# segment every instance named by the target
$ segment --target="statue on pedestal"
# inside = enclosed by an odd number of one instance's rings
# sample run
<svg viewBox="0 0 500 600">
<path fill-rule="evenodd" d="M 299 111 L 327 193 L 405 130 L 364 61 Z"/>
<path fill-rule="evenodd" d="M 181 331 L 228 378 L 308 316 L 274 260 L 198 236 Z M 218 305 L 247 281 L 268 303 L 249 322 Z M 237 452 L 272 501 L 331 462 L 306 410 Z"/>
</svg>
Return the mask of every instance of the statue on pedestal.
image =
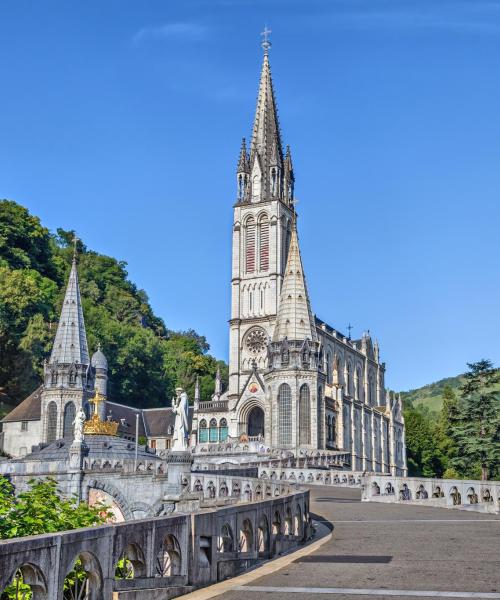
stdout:
<svg viewBox="0 0 500 600">
<path fill-rule="evenodd" d="M 189 402 L 186 392 L 181 388 L 176 388 L 176 397 L 173 401 L 172 408 L 175 418 L 172 449 L 174 451 L 186 452 L 188 448 L 188 438 L 189 434 L 188 419 Z"/>
<path fill-rule="evenodd" d="M 73 422 L 74 428 L 74 442 L 79 443 L 83 442 L 84 434 L 84 424 L 86 420 L 86 415 L 81 406 L 76 413 L 75 418 Z"/>
</svg>

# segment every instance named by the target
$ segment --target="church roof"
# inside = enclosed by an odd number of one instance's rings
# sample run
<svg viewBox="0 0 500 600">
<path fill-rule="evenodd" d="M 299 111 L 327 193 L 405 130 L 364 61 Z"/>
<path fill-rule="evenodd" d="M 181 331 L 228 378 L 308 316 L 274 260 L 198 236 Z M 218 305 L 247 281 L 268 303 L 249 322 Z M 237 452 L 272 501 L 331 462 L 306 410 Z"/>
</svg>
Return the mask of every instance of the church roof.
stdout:
<svg viewBox="0 0 500 600">
<path fill-rule="evenodd" d="M 68 283 L 63 304 L 49 364 L 54 364 L 58 363 L 69 364 L 73 363 L 87 365 L 89 364 L 89 357 L 85 326 L 76 263 L 76 256 L 73 260 Z"/>
<path fill-rule="evenodd" d="M 41 393 L 43 390 L 43 386 L 39 386 L 36 390 L 25 399 L 2 419 L 1 422 L 14 422 L 36 420 L 40 420 L 41 416 Z"/>
<path fill-rule="evenodd" d="M 286 337 L 290 340 L 302 340 L 309 339 L 313 341 L 317 339 L 315 325 L 310 304 L 299 246 L 296 224 L 295 221 L 292 230 L 285 272 L 282 286 L 276 324 L 273 337 L 273 341 L 280 341 Z"/>
</svg>

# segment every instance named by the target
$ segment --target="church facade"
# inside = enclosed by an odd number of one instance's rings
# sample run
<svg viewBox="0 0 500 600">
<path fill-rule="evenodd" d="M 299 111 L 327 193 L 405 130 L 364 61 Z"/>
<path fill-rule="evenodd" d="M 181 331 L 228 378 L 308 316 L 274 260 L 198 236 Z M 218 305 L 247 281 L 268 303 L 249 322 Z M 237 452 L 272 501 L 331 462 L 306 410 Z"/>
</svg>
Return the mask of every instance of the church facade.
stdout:
<svg viewBox="0 0 500 600">
<path fill-rule="evenodd" d="M 298 455 L 315 450 L 345 450 L 351 455 L 351 469 L 405 474 L 406 470 L 405 434 L 401 399 L 385 391 L 385 365 L 381 362 L 378 344 L 366 332 L 360 340 L 354 340 L 313 316 L 300 252 L 294 196 L 294 172 L 290 148 L 283 148 L 268 54 L 269 44 L 265 44 L 256 111 L 250 147 L 243 140 L 237 170 L 237 197 L 234 209 L 232 240 L 231 316 L 229 323 L 229 387 L 224 393 L 219 380 L 212 401 L 195 403 L 192 443 L 220 443 L 229 438 L 261 439 L 269 447 L 286 449 Z"/>
</svg>

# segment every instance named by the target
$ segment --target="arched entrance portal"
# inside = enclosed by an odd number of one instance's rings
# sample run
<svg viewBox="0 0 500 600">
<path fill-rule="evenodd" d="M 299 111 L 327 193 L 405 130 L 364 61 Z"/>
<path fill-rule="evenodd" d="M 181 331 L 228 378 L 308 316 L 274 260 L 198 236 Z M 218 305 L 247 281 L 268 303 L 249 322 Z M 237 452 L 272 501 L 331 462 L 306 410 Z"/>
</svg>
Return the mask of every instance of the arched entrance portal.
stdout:
<svg viewBox="0 0 500 600">
<path fill-rule="evenodd" d="M 264 436 L 264 412 L 261 407 L 256 406 L 249 411 L 248 420 L 248 429 L 247 427 L 248 436 Z"/>
</svg>

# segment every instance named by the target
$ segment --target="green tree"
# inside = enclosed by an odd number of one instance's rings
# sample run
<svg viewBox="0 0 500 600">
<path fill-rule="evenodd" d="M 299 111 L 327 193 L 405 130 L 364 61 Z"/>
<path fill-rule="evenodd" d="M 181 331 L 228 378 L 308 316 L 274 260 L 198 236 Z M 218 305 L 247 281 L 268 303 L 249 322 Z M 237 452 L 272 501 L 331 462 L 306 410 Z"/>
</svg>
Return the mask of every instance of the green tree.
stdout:
<svg viewBox="0 0 500 600">
<path fill-rule="evenodd" d="M 456 422 L 459 409 L 458 400 L 454 391 L 450 385 L 445 385 L 442 395 L 443 403 L 435 428 L 435 440 L 438 448 L 442 455 L 443 465 L 445 472 L 450 476 L 454 474 L 459 475 L 451 466 L 451 462 L 457 455 L 457 448 L 452 435 L 453 428 Z"/>
<path fill-rule="evenodd" d="M 51 259 L 52 255 L 51 237 L 48 230 L 42 226 L 38 217 L 30 215 L 27 209 L 12 201 L 0 200 L 0 263 L 13 269 L 32 269 L 49 278 L 54 278 L 57 274 Z"/>
<path fill-rule="evenodd" d="M 469 371 L 465 375 L 465 381 L 461 388 L 461 398 L 456 416 L 452 418 L 451 434 L 457 446 L 457 455 L 452 462 L 460 472 L 469 473 L 474 471 L 475 467 L 481 467 L 481 480 L 487 480 L 490 475 L 497 473 L 500 465 L 500 394 L 494 387 L 500 380 L 500 371 L 495 369 L 490 361 L 484 359 L 478 362 L 468 364 Z"/>
<path fill-rule="evenodd" d="M 184 387 L 193 399 L 196 376 L 200 377 L 202 398 L 208 399 L 212 392 L 217 365 L 221 366 L 223 381 L 227 382 L 227 366 L 208 354 L 209 346 L 205 338 L 194 331 L 174 332 L 167 329 L 163 320 L 154 314 L 146 293 L 129 280 L 126 263 L 94 252 L 79 240 L 77 244 L 79 277 L 89 346 L 92 353 L 100 342 L 109 364 L 109 378 L 108 394 L 111 399 L 140 407 L 166 406 L 169 402 L 177 385 Z M 49 356 L 56 329 L 74 251 L 75 230 L 58 229 L 54 236 L 22 206 L 6 200 L 0 202 L 0 388 L 15 402 L 21 401 L 41 383 L 43 360 Z"/>
<path fill-rule="evenodd" d="M 412 476 L 422 476 L 430 477 L 441 476 L 443 472 L 443 455 L 436 443 L 436 430 L 428 411 L 420 407 L 417 409 L 408 409 L 404 411 L 406 433 L 407 455 L 409 471 Z"/>
<path fill-rule="evenodd" d="M 90 526 L 106 522 L 112 516 L 105 507 L 99 505 L 91 507 L 74 499 L 63 498 L 58 491 L 56 482 L 53 478 L 29 480 L 29 489 L 15 496 L 12 484 L 5 477 L 0 477 L 0 539 L 5 539 L 73 529 Z"/>
</svg>

